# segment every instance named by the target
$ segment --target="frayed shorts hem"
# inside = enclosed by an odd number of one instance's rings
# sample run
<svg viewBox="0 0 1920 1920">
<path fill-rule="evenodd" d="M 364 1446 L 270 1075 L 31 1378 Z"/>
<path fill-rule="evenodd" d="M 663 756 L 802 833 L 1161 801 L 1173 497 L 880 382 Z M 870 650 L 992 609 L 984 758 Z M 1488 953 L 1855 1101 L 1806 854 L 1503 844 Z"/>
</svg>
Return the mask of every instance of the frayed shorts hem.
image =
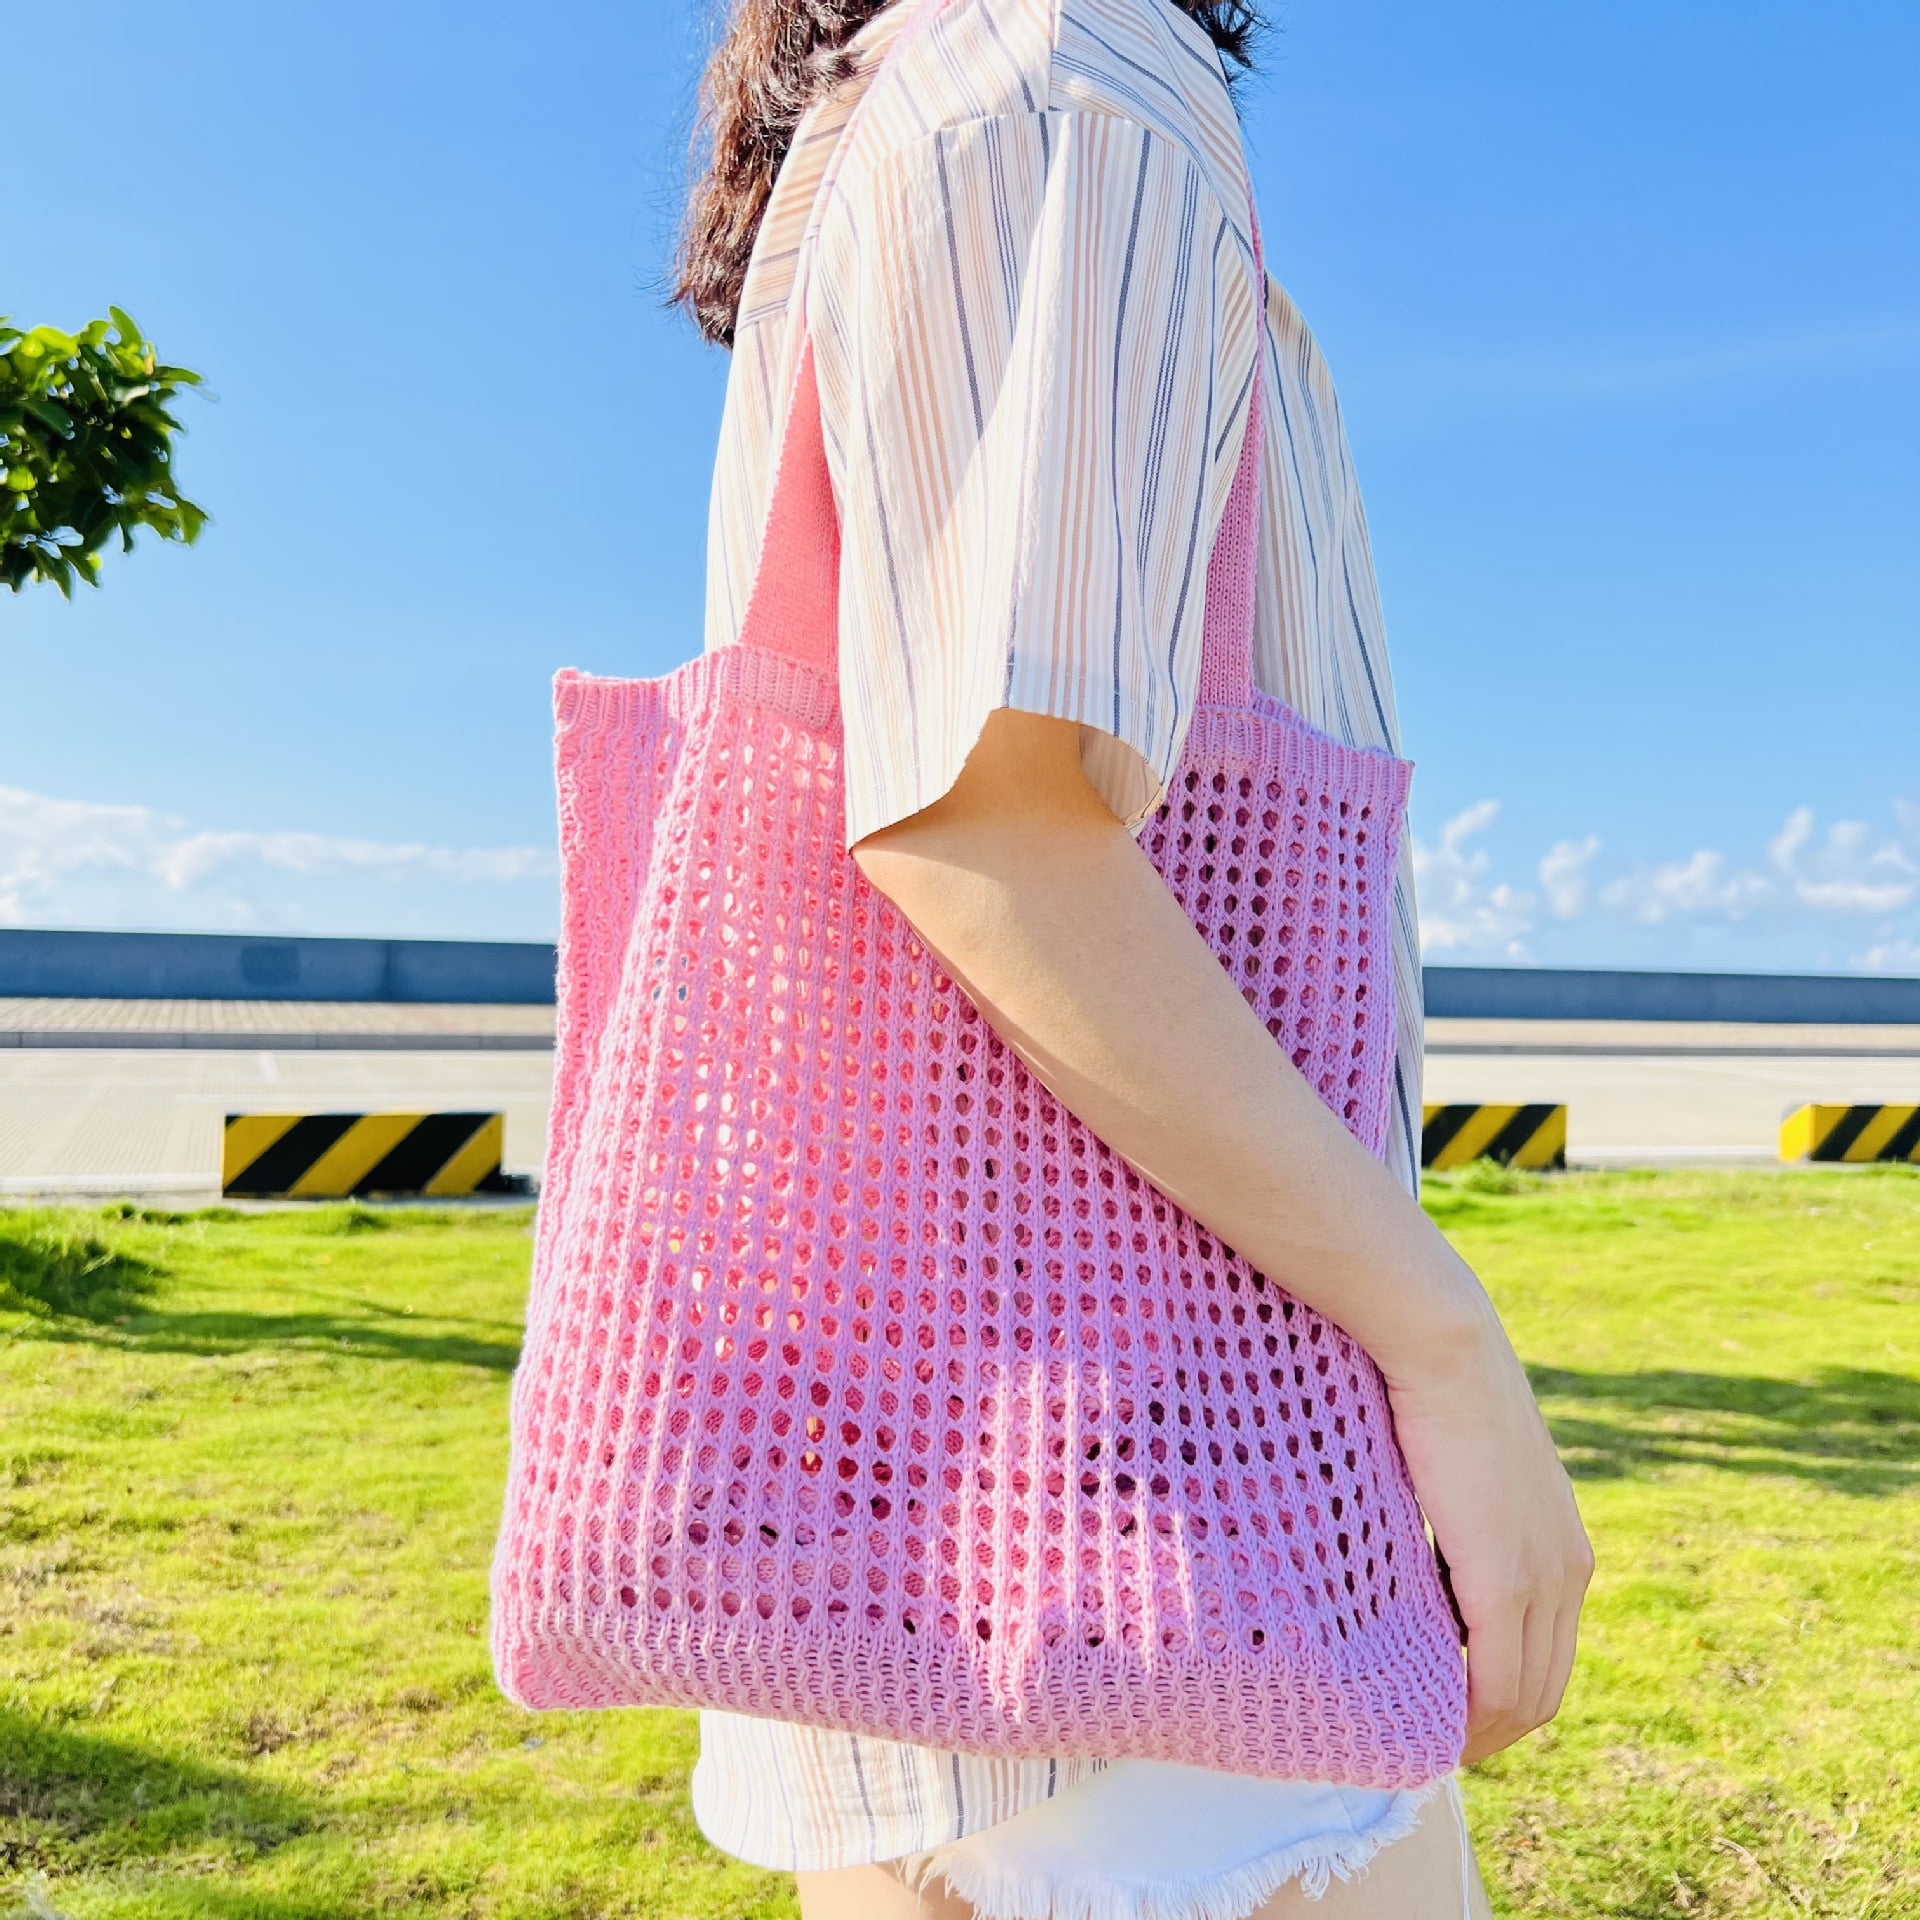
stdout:
<svg viewBox="0 0 1920 1920">
<path fill-rule="evenodd" d="M 1122 1875 L 1010 1870 L 980 1858 L 962 1842 L 950 1843 L 886 1863 L 909 1887 L 922 1888 L 937 1879 L 974 1909 L 976 1920 L 1243 1920 L 1297 1878 L 1306 1897 L 1321 1898 L 1334 1880 L 1351 1880 L 1384 1847 L 1411 1834 L 1427 1801 L 1443 1788 L 1458 1787 L 1451 1774 L 1399 1795 L 1371 1827 L 1304 1836 L 1229 1868 L 1180 1874 Z"/>
</svg>

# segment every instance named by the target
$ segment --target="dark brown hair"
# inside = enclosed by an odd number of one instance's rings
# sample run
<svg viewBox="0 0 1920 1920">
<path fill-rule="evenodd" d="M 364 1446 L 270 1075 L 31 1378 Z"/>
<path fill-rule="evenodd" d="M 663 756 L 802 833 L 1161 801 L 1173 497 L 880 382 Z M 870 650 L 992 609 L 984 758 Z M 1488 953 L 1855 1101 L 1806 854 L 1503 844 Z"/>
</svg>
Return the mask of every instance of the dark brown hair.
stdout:
<svg viewBox="0 0 1920 1920">
<path fill-rule="evenodd" d="M 675 265 L 670 299 L 685 308 L 707 339 L 730 347 L 750 254 L 778 172 L 801 117 L 821 95 L 853 72 L 849 41 L 889 0 L 733 0 L 729 23 L 701 81 L 698 133 L 701 166 L 692 189 Z M 1261 21 L 1252 0 L 1170 0 L 1203 27 L 1236 73 L 1250 63 L 1250 42 Z"/>
</svg>

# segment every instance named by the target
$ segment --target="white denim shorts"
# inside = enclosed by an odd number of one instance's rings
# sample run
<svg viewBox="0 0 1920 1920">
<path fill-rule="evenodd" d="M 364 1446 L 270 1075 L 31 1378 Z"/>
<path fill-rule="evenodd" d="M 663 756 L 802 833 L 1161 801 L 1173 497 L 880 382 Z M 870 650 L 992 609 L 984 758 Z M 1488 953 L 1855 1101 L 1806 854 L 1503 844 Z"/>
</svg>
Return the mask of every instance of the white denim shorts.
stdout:
<svg viewBox="0 0 1920 1920">
<path fill-rule="evenodd" d="M 1261 1779 L 1159 1762 L 1122 1761 L 986 1829 L 892 1863 L 910 1887 L 941 1880 L 983 1920 L 1244 1920 L 1293 1879 L 1315 1899 L 1332 1883 L 1362 1873 L 1377 1851 L 1411 1832 L 1427 1799 L 1447 1791 L 1462 1810 L 1461 1917 L 1471 1920 L 1471 1861 L 1457 1776 L 1450 1774 L 1419 1788 L 1392 1790 Z"/>
</svg>

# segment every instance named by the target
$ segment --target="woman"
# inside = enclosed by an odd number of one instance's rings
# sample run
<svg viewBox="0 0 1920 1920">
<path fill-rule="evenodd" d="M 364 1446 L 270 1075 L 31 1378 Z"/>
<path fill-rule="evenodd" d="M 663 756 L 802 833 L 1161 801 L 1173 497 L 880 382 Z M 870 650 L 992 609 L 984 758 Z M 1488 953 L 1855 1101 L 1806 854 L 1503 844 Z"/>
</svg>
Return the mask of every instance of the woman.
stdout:
<svg viewBox="0 0 1920 1920">
<path fill-rule="evenodd" d="M 705 88 L 711 162 L 693 197 L 678 294 L 707 335 L 734 350 L 711 517 L 709 649 L 735 641 L 758 557 L 788 393 L 809 338 L 840 538 L 839 637 L 850 855 L 1056 1097 L 1183 1208 L 1366 1348 L 1387 1380 L 1398 1440 L 1445 1561 L 1467 1641 L 1470 1760 L 1503 1748 L 1559 1710 L 1591 1559 L 1567 1480 L 1485 1293 L 1416 1205 L 1421 1021 L 1411 888 L 1404 852 L 1394 907 L 1399 1016 L 1394 1124 L 1384 1167 L 1354 1141 L 1264 1031 L 1135 842 L 1178 760 L 1199 669 L 1199 621 L 1189 618 L 1251 416 L 1262 424 L 1255 678 L 1336 737 L 1393 750 L 1395 728 L 1363 523 L 1333 395 L 1311 337 L 1257 260 L 1244 157 L 1222 62 L 1245 64 L 1249 15 L 1233 0 L 739 0 Z M 984 1920 L 1238 1920 L 1255 1913 L 1449 1920 L 1488 1913 L 1453 1775 L 1391 1791 L 1072 1755 L 1017 1763 L 708 1712 L 694 1787 L 699 1820 L 720 1847 L 797 1873 L 806 1920 L 979 1915 Z"/>
</svg>

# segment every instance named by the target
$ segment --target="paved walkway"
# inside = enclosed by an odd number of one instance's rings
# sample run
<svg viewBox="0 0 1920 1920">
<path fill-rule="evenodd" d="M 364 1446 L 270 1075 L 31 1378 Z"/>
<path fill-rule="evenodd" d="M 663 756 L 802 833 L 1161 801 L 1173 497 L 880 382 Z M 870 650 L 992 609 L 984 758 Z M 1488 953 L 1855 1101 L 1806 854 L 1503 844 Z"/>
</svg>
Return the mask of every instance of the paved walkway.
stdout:
<svg viewBox="0 0 1920 1920">
<path fill-rule="evenodd" d="M 217 1189 L 222 1121 L 229 1111 L 504 1110 L 508 1172 L 538 1171 L 546 1126 L 552 1008 L 273 1002 L 0 1000 L 0 1197 L 144 1195 L 182 1200 L 211 1198 Z M 1568 1104 L 1570 1157 L 1584 1164 L 1774 1163 L 1778 1122 L 1788 1108 L 1811 1100 L 1920 1100 L 1920 1027 L 1814 1027 L 1434 1020 L 1428 1027 L 1428 1097 L 1435 1100 L 1552 1101 Z"/>
<path fill-rule="evenodd" d="M 123 1000 L 0 996 L 0 1049 L 35 1049 L 112 1044 L 127 1046 L 285 1048 L 540 1049 L 550 1047 L 553 1029 L 552 1006 L 271 1001 Z"/>
</svg>

